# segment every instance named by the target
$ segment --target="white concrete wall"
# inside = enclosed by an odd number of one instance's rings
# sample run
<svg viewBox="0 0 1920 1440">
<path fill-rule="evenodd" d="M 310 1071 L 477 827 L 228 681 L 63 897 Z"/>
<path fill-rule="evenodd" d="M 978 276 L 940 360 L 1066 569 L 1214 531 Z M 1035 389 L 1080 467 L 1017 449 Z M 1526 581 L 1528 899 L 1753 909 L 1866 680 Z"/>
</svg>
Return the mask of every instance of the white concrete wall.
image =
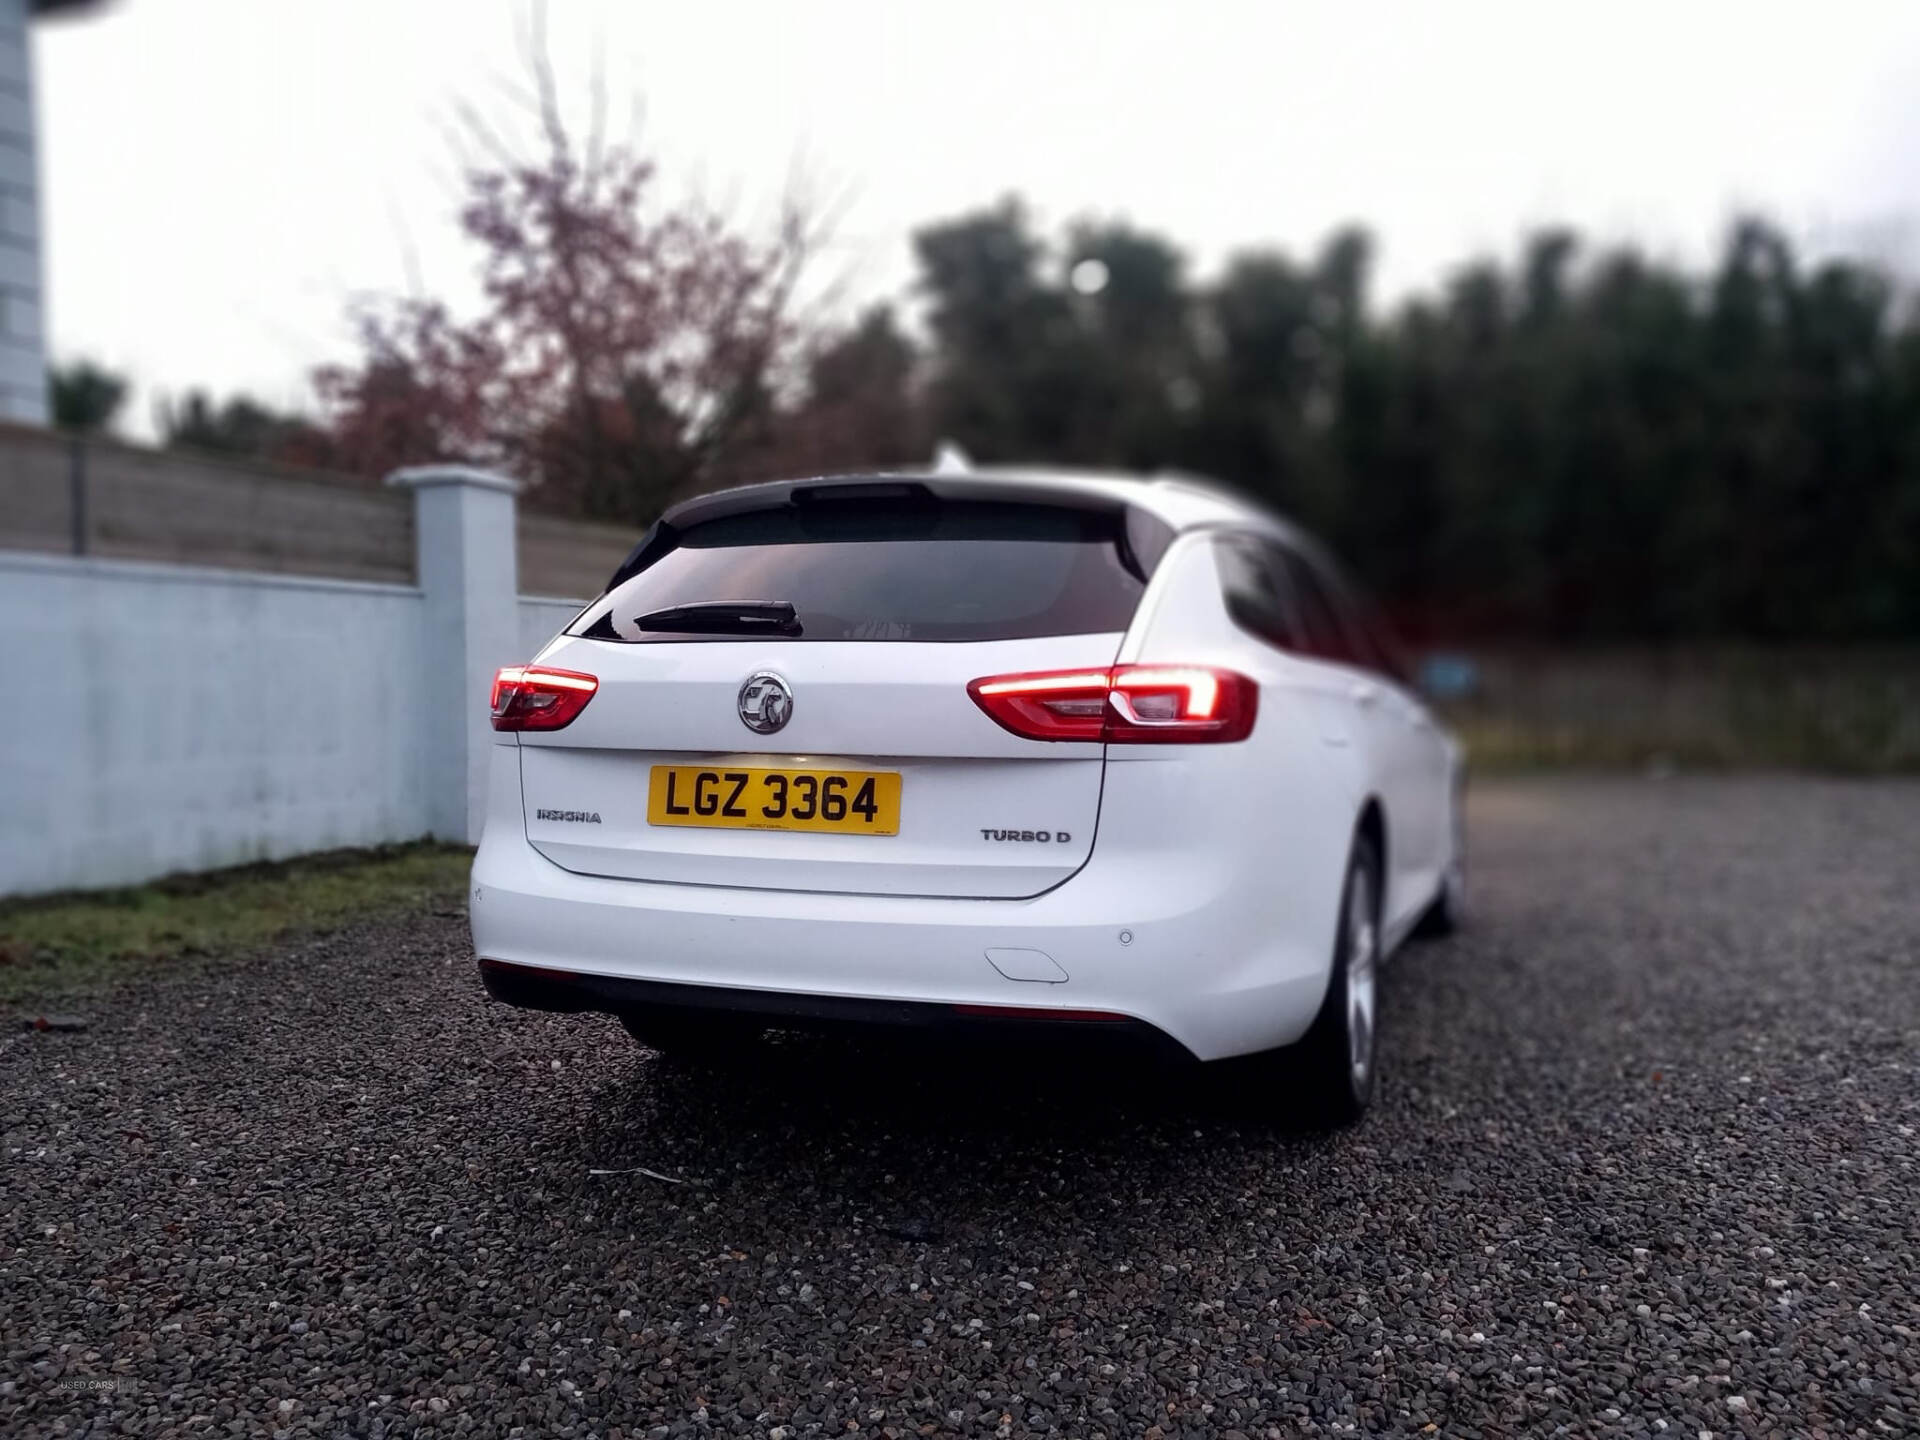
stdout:
<svg viewBox="0 0 1920 1440">
<path fill-rule="evenodd" d="M 26 0 L 0 0 L 0 418 L 42 425 L 47 417 L 41 258 L 41 208 L 39 199 L 30 48 L 27 32 Z"/>
<path fill-rule="evenodd" d="M 0 894 L 133 883 L 172 871 L 202 869 L 323 849 L 416 838 L 429 831 L 430 795 L 425 757 L 428 679 L 422 591 L 409 587 L 264 575 L 119 561 L 0 553 L 0 673 L 8 677 L 9 717 L 0 730 Z"/>
<path fill-rule="evenodd" d="M 0 731 L 0 895 L 95 887 L 324 849 L 421 838 L 477 841 L 493 739 L 486 703 L 494 669 L 529 660 L 584 602 L 516 595 L 514 482 L 460 466 L 398 472 L 391 482 L 412 492 L 418 587 L 0 550 L 0 675 L 6 676 L 13 712 Z"/>
<path fill-rule="evenodd" d="M 521 595 L 518 603 L 520 660 L 530 660 L 584 608 L 586 601 Z"/>
</svg>

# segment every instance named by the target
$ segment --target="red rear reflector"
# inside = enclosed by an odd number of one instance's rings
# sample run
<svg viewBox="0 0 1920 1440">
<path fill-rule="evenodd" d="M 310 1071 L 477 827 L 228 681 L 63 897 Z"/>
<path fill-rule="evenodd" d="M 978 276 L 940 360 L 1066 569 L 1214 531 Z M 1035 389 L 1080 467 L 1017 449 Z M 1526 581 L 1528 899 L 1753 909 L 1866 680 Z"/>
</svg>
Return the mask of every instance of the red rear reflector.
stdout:
<svg viewBox="0 0 1920 1440">
<path fill-rule="evenodd" d="M 1121 665 L 1105 669 L 1040 672 L 981 678 L 967 686 L 974 701 L 1002 727 L 1025 738 L 1123 743 L 1238 742 L 1251 733 L 1257 709 L 1258 687 L 1253 680 L 1235 672 L 1211 667 L 1180 665 Z"/>
<path fill-rule="evenodd" d="M 566 727 L 585 707 L 597 691 L 598 679 L 590 674 L 539 666 L 505 667 L 497 671 L 491 691 L 490 707 L 493 729 L 504 731 L 552 731 Z"/>
</svg>

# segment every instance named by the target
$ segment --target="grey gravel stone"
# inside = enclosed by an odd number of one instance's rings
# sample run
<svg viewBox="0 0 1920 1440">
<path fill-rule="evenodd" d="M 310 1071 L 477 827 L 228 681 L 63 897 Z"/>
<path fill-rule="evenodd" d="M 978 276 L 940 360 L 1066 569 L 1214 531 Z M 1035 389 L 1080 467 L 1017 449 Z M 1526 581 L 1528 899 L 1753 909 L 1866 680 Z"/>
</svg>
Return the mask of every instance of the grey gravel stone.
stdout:
<svg viewBox="0 0 1920 1440">
<path fill-rule="evenodd" d="M 1920 1432 L 1920 888 L 1920 785 L 1678 778 L 1482 785 L 1473 802 L 1474 920 L 1464 936 L 1403 951 L 1384 987 L 1385 1068 L 1375 1114 L 1335 1137 L 1258 1122 L 1233 1085 L 1138 1070 L 1116 1075 L 1025 1053 L 777 1040 L 751 1063 L 715 1073 L 676 1068 L 633 1045 L 611 1020 L 523 1015 L 483 1000 L 461 921 L 436 913 L 297 943 L 209 977 L 152 977 L 109 997 L 88 1032 L 15 1043 L 0 1059 L 0 1433 L 555 1436 L 1269 1436 L 1279 1434 L 1894 1435 Z M 586 1172 L 639 1166 L 707 1178 L 705 1189 Z"/>
</svg>

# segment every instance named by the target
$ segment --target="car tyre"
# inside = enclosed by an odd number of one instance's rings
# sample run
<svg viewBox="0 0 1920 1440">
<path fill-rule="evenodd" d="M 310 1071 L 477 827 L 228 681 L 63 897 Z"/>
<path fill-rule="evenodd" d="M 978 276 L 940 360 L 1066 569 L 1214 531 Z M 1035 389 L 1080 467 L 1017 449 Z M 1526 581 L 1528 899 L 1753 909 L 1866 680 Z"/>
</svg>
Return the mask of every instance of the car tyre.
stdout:
<svg viewBox="0 0 1920 1440">
<path fill-rule="evenodd" d="M 1461 929 L 1464 922 L 1464 882 L 1450 870 L 1433 901 L 1422 915 L 1414 933 L 1420 939 L 1440 939 L 1454 935 Z"/>
<path fill-rule="evenodd" d="M 1374 842 L 1364 834 L 1356 836 L 1343 887 L 1330 981 L 1322 1007 L 1307 1034 L 1281 1057 L 1312 1122 L 1327 1128 L 1338 1128 L 1357 1122 L 1371 1102 L 1377 1065 L 1378 979 L 1381 957 L 1381 864 Z"/>
<path fill-rule="evenodd" d="M 1452 812 L 1452 840 L 1451 855 L 1437 894 L 1421 918 L 1414 933 L 1421 938 L 1443 938 L 1454 934 L 1462 928 L 1466 915 L 1466 852 L 1461 798 L 1456 791 Z"/>
</svg>

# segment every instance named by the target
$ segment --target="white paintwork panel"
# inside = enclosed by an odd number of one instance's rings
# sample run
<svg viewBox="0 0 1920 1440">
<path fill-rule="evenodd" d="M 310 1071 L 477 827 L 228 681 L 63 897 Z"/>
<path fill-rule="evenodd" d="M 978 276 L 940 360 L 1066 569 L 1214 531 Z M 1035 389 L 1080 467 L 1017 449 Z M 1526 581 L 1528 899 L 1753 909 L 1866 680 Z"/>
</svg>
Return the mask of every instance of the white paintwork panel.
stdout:
<svg viewBox="0 0 1920 1440">
<path fill-rule="evenodd" d="M 522 758 L 528 796 L 527 831 L 534 846 L 557 864 L 580 873 L 677 882 L 881 894 L 953 895 L 993 898 L 1027 897 L 1059 883 L 1079 868 L 1091 851 L 1099 807 L 1100 760 L 1006 760 L 876 756 L 840 757 L 761 752 L 724 754 L 525 747 Z M 653 764 L 893 771 L 902 775 L 900 833 L 889 836 L 785 831 L 651 826 L 647 819 L 648 773 Z M 540 820 L 540 808 L 600 816 L 599 823 Z M 990 840 L 982 831 L 1048 834 L 1046 842 Z"/>
<path fill-rule="evenodd" d="M 1260 685 L 1261 720 L 1235 759 L 1245 783 L 1266 797 L 1265 807 L 1249 816 L 1241 832 L 1250 844 L 1272 851 L 1306 836 L 1325 855 L 1315 868 L 1330 868 L 1336 897 L 1358 816 L 1371 798 L 1385 816 L 1387 881 L 1382 920 L 1395 940 L 1410 927 L 1434 896 L 1453 844 L 1444 822 L 1452 778 L 1452 759 L 1424 707 L 1386 678 L 1343 665 L 1282 652 L 1239 629 L 1226 612 L 1211 540 L 1203 533 L 1183 537 L 1165 558 L 1148 598 L 1148 612 L 1130 634 L 1120 657 L 1125 662 L 1220 664 L 1253 676 Z M 1107 793 L 1113 794 L 1120 761 L 1171 758 L 1113 747 Z M 1328 784 L 1307 786 L 1309 771 Z"/>
<path fill-rule="evenodd" d="M 986 716 L 967 693 L 968 681 L 993 674 L 1110 664 L 1121 637 L 1107 634 L 959 644 L 800 642 L 675 642 L 642 644 L 567 638 L 546 649 L 540 662 L 596 675 L 601 687 L 579 718 L 563 731 L 521 736 L 526 835 L 543 855 L 576 873 L 682 883 L 873 894 L 1014 898 L 1036 895 L 1073 875 L 1092 851 L 1100 801 L 1103 746 L 1030 741 L 1010 734 Z M 651 826 L 646 816 L 650 770 L 659 764 L 895 771 L 902 776 L 900 832 L 893 836 Z M 738 695 L 745 678 L 762 669 L 781 674 L 795 695 L 791 720 L 775 737 L 759 738 L 738 717 Z M 599 822 L 539 819 L 539 810 L 597 814 Z M 1048 839 L 998 839 L 1010 832 Z"/>
</svg>

